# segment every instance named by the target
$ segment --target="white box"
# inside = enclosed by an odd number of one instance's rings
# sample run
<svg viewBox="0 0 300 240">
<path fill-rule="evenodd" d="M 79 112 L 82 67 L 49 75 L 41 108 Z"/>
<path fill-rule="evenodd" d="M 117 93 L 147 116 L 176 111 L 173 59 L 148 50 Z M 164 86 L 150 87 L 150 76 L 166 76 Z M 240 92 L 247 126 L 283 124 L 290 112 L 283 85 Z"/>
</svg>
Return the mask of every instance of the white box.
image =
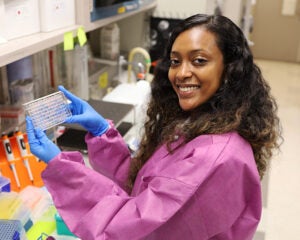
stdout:
<svg viewBox="0 0 300 240">
<path fill-rule="evenodd" d="M 0 28 L 0 36 L 7 40 L 8 40 L 28 35 L 36 33 L 40 31 L 39 13 L 38 4 L 38 0 L 0 0 L 0 16 L 1 14 L 0 21 L 1 21 Z"/>
<path fill-rule="evenodd" d="M 4 23 L 5 19 L 4 15 L 5 17 L 4 2 L 3 0 L 0 0 L 0 44 L 6 42 L 6 40 L 3 35 L 4 33 L 4 28 L 5 24 Z"/>
<path fill-rule="evenodd" d="M 40 0 L 40 13 L 41 31 L 43 32 L 47 32 L 55 30 L 61 28 L 73 25 L 75 25 L 75 1 L 73 0 Z"/>
</svg>

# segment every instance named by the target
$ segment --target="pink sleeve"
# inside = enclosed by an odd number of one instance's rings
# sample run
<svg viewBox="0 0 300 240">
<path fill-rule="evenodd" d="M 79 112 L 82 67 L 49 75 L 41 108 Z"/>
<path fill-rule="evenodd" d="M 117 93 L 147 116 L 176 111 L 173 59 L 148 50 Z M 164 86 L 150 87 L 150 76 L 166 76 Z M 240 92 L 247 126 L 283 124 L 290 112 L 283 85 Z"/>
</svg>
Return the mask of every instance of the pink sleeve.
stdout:
<svg viewBox="0 0 300 240">
<path fill-rule="evenodd" d="M 88 153 L 89 161 L 94 170 L 102 174 L 124 186 L 127 176 L 131 157 L 130 152 L 127 146 L 119 132 L 115 129 L 113 124 L 110 121 L 110 129 L 106 133 L 99 137 L 95 137 L 88 133 L 85 138 L 88 148 Z"/>
</svg>

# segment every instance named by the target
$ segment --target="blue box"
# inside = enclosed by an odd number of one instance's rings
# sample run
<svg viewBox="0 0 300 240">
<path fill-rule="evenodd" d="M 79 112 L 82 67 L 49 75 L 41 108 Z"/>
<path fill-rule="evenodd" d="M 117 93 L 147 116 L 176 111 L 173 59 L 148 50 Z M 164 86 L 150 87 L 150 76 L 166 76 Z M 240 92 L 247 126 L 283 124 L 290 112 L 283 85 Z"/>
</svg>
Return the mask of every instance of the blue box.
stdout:
<svg viewBox="0 0 300 240">
<path fill-rule="evenodd" d="M 10 183 L 10 179 L 5 177 L 0 176 L 0 192 L 10 192 L 11 190 Z"/>
<path fill-rule="evenodd" d="M 90 14 L 90 19 L 92 22 L 100 19 L 110 17 L 112 16 L 121 14 L 135 10 L 139 8 L 139 2 L 138 0 L 134 0 L 124 1 L 124 2 L 111 5 L 107 6 L 100 7 L 96 7 L 96 0 L 93 1 L 94 5 L 93 9 Z"/>
</svg>

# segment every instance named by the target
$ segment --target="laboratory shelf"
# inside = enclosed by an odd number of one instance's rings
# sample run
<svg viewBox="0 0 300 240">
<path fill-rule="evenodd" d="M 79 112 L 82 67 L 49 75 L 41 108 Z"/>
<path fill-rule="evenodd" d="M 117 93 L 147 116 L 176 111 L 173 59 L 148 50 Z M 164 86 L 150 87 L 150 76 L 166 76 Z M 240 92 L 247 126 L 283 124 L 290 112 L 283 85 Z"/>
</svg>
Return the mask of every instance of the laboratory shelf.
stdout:
<svg viewBox="0 0 300 240">
<path fill-rule="evenodd" d="M 0 44 L 0 67 L 1 67 L 15 61 L 43 50 L 56 45 L 62 42 L 64 37 L 64 33 L 70 31 L 75 31 L 80 26 L 73 26 L 66 28 L 64 28 L 54 31 L 42 33 L 42 32 L 22 37 L 11 40 L 5 43 Z"/>
<path fill-rule="evenodd" d="M 63 42 L 65 33 L 73 30 L 73 36 L 76 36 L 77 30 L 80 26 L 83 26 L 85 31 L 89 32 L 102 27 L 106 25 L 135 15 L 139 13 L 145 12 L 155 8 L 157 4 L 156 0 L 150 3 L 135 10 L 110 17 L 101 19 L 94 22 L 89 22 L 90 16 L 90 9 L 89 4 L 86 4 L 86 2 L 81 0 L 76 0 L 76 19 L 77 25 L 72 26 L 49 32 L 42 32 L 26 36 L 11 40 L 5 43 L 0 44 L 0 67 L 4 66 L 10 63 L 20 59 L 26 57 Z"/>
</svg>

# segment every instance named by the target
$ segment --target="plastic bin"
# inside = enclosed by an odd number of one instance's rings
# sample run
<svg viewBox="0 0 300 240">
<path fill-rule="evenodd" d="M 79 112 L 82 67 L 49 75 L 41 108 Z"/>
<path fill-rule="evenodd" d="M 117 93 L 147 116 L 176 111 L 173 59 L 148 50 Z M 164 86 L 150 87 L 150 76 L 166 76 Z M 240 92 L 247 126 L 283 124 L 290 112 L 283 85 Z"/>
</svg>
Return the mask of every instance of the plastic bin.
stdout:
<svg viewBox="0 0 300 240">
<path fill-rule="evenodd" d="M 41 31 L 43 32 L 47 32 L 73 25 L 75 25 L 75 0 L 40 0 L 40 13 Z"/>
<path fill-rule="evenodd" d="M 7 40 L 9 40 L 39 32 L 40 32 L 39 10 L 38 5 L 38 0 L 9 0 L 11 1 L 0 0 L 0 15 L 1 13 L 0 21 L 4 24 L 0 24 L 0 36 Z"/>
</svg>

